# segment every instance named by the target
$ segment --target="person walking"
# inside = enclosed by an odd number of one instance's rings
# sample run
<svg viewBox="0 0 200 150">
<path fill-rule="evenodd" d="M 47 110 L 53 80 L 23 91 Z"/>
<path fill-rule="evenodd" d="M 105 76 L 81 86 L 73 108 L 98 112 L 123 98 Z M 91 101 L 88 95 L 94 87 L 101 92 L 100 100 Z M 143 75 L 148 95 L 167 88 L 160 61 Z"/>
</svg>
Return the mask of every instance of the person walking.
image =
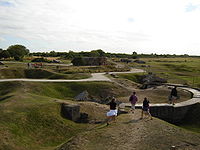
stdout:
<svg viewBox="0 0 200 150">
<path fill-rule="evenodd" d="M 175 100 L 179 99 L 178 98 L 178 96 L 176 86 L 171 90 L 171 92 L 169 98 L 169 103 L 175 105 Z"/>
<path fill-rule="evenodd" d="M 131 104 L 131 112 L 134 113 L 135 109 L 135 104 L 137 103 L 138 99 L 136 95 L 136 94 L 135 90 L 129 98 L 129 100 Z"/>
<path fill-rule="evenodd" d="M 146 97 L 145 97 L 143 101 L 143 103 L 141 115 L 141 119 L 143 119 L 143 114 L 148 115 L 148 117 L 150 117 L 152 121 L 152 117 L 149 110 L 150 108 L 149 103 L 150 103 Z"/>
<path fill-rule="evenodd" d="M 116 99 L 113 97 L 110 103 L 107 104 L 111 107 L 110 108 L 109 112 L 107 112 L 107 124 L 108 126 L 111 121 L 115 121 L 116 120 L 117 112 L 117 106 Z"/>
</svg>

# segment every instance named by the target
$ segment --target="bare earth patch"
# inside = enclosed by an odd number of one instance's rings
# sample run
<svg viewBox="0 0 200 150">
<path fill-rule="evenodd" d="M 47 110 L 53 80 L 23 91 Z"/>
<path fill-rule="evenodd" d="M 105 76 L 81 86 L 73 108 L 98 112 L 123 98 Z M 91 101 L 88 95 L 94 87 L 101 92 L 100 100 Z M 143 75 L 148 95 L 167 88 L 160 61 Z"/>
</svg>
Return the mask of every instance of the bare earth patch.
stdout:
<svg viewBox="0 0 200 150">
<path fill-rule="evenodd" d="M 73 138 L 67 143 L 63 145 L 60 149 L 65 150 L 159 150 L 157 149 L 164 150 L 169 150 L 172 146 L 176 146 L 176 150 L 200 150 L 200 134 L 196 134 L 177 127 L 155 118 L 153 120 L 145 119 L 139 120 L 141 111 L 137 110 L 134 114 L 127 114 L 118 116 L 116 123 L 112 123 L 111 125 L 107 126 L 105 124 L 101 124 L 91 131 L 87 131 Z"/>
<path fill-rule="evenodd" d="M 168 97 L 171 91 L 172 90 L 165 86 L 159 86 L 161 87 L 147 89 L 143 90 L 139 89 L 132 89 L 134 92 L 135 90 L 139 100 L 138 102 L 141 103 L 142 103 L 142 102 L 145 96 L 146 97 L 147 97 L 151 103 L 168 103 Z M 177 88 L 178 92 L 178 94 L 180 97 L 180 99 L 176 100 L 176 104 L 177 103 L 188 100 L 191 98 L 191 93 L 187 91 L 183 90 L 179 88 Z M 123 102 L 129 102 L 129 97 L 132 93 L 132 91 L 131 91 L 129 96 L 125 97 L 120 97 L 119 100 Z"/>
</svg>

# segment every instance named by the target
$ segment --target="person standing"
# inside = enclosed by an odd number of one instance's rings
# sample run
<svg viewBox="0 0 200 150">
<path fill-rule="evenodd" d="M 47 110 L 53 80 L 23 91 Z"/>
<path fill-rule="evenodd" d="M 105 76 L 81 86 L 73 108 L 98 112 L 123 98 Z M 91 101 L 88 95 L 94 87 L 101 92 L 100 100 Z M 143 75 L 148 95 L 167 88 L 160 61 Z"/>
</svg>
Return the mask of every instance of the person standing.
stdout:
<svg viewBox="0 0 200 150">
<path fill-rule="evenodd" d="M 115 121 L 116 120 L 117 112 L 117 106 L 116 99 L 113 97 L 110 103 L 107 104 L 110 106 L 110 110 L 111 111 L 107 112 L 107 124 L 108 126 L 111 121 Z"/>
<path fill-rule="evenodd" d="M 138 99 L 136 95 L 136 94 L 135 90 L 133 93 L 129 98 L 129 100 L 131 104 L 131 112 L 134 113 L 135 109 L 135 104 L 137 103 Z"/>
<path fill-rule="evenodd" d="M 171 90 L 171 91 L 169 99 L 171 105 L 171 102 L 174 106 L 175 105 L 175 101 L 178 97 L 176 86 Z"/>
<path fill-rule="evenodd" d="M 144 112 L 146 116 L 147 114 L 151 119 L 152 121 L 152 117 L 149 110 L 150 106 L 149 108 L 149 103 L 151 103 L 147 100 L 146 96 L 143 101 L 142 111 L 141 115 L 141 119 L 143 119 L 143 114 Z"/>
<path fill-rule="evenodd" d="M 27 63 L 28 69 L 30 69 L 31 64 L 29 63 Z"/>
</svg>

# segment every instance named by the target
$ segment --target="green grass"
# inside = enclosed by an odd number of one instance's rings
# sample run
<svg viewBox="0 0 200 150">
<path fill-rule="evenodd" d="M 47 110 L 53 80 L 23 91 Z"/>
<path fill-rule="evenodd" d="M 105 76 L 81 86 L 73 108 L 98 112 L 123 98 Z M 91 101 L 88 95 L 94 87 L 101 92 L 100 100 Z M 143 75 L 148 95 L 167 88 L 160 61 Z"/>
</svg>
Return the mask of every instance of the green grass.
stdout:
<svg viewBox="0 0 200 150">
<path fill-rule="evenodd" d="M 144 59 L 141 59 L 145 61 L 147 66 L 151 66 L 149 67 L 143 67 L 139 64 L 133 63 L 129 65 L 135 67 L 137 67 L 146 70 L 147 72 L 151 72 L 155 73 L 159 76 L 165 78 L 171 83 L 187 84 L 194 87 L 200 87 L 200 67 L 199 69 L 200 60 L 199 58 L 195 58 L 189 57 L 191 58 L 142 58 Z"/>
<path fill-rule="evenodd" d="M 10 68 L 5 68 L 7 69 L 1 69 L 0 76 L 1 79 L 8 78 L 25 78 L 42 79 L 82 79 L 91 77 L 91 75 L 90 74 L 82 73 L 77 73 L 65 74 L 54 72 L 49 70 L 41 69 L 30 69 L 18 68 L 14 69 Z"/>
<path fill-rule="evenodd" d="M 121 78 L 127 79 L 134 82 L 139 83 L 140 83 L 141 76 L 145 74 L 143 73 L 129 73 L 125 74 L 117 74 L 117 76 L 119 76 Z"/>
<path fill-rule="evenodd" d="M 54 103 L 38 104 L 30 105 L 31 97 L 29 103 L 23 103 L 23 107 L 19 105 L 13 108 L 9 107 L 1 107 L 0 127 L 0 132 L 2 136 L 1 139 L 0 149 L 11 149 L 39 149 L 43 148 L 48 149 L 48 146 L 52 148 L 60 144 L 65 140 L 70 138 L 76 134 L 81 130 L 83 130 L 83 126 L 75 123 L 71 121 L 63 119 L 60 115 L 60 106 Z M 22 101 L 23 102 L 23 98 Z"/>
<path fill-rule="evenodd" d="M 32 93 L 50 97 L 64 99 L 69 98 L 73 98 L 80 93 L 86 90 L 87 90 L 90 95 L 97 98 L 102 98 L 108 96 L 117 96 L 115 97 L 126 95 L 127 93 L 127 91 L 126 90 L 119 87 L 116 84 L 108 82 L 71 82 L 67 83 L 30 83 L 26 85 L 29 86 L 25 88 Z"/>
<path fill-rule="evenodd" d="M 0 91 L 5 94 L 1 94 L 0 98 L 9 95 L 13 95 L 1 101 L 0 102 L 0 149 L 7 150 L 24 150 L 28 149 L 32 150 L 45 149 L 49 150 L 54 149 L 58 145 L 75 135 L 79 132 L 84 130 L 88 125 L 78 124 L 73 122 L 62 118 L 60 114 L 60 104 L 54 102 L 52 98 L 29 93 L 24 91 L 23 87 L 26 87 L 25 83 L 14 82 L 10 83 L 0 83 Z M 4 87 L 9 87 L 8 89 Z"/>
<path fill-rule="evenodd" d="M 78 94 L 84 90 L 88 90 L 91 95 L 95 97 L 100 97 L 99 93 L 104 95 L 106 90 L 110 92 L 107 94 L 114 94 L 118 96 L 124 93 L 123 89 L 117 87 L 115 84 L 107 82 L 75 83 L 42 83 L 20 82 L 5 82 L 0 84 L 0 100 L 1 98 L 0 105 L 0 149 L 7 150 L 45 150 L 52 150 L 62 143 L 63 143 L 79 133 L 84 132 L 88 128 L 89 124 L 81 124 L 75 123 L 69 120 L 62 118 L 60 114 L 60 105 L 53 100 L 58 99 L 63 99 L 67 102 L 71 103 L 70 99 L 71 99 Z M 86 112 L 89 107 L 91 111 L 93 107 L 90 105 L 84 108 Z M 98 107 L 98 111 L 101 112 L 102 111 L 101 107 Z M 114 93 L 112 89 L 117 89 Z M 99 118 L 97 113 L 95 118 Z M 104 118 L 104 112 L 103 114 L 101 118 Z"/>
</svg>

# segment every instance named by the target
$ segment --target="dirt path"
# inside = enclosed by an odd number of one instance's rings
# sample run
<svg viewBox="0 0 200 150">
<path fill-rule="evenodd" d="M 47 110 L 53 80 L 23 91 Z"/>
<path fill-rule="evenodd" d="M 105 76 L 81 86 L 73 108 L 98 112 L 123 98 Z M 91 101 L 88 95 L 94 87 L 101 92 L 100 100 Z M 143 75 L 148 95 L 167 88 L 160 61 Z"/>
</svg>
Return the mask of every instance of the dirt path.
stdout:
<svg viewBox="0 0 200 150">
<path fill-rule="evenodd" d="M 174 126 L 165 122 L 155 118 L 153 120 L 145 119 L 139 120 L 141 111 L 137 110 L 134 114 L 126 114 L 118 116 L 117 122 L 112 124 L 108 126 L 104 125 L 98 125 L 95 129 L 86 132 L 75 137 L 67 143 L 62 146 L 59 150 L 118 150 L 159 150 L 157 149 L 164 150 L 169 150 L 173 145 L 176 146 L 176 150 L 191 150 L 189 149 L 200 150 L 200 135 L 185 130 Z"/>
</svg>

